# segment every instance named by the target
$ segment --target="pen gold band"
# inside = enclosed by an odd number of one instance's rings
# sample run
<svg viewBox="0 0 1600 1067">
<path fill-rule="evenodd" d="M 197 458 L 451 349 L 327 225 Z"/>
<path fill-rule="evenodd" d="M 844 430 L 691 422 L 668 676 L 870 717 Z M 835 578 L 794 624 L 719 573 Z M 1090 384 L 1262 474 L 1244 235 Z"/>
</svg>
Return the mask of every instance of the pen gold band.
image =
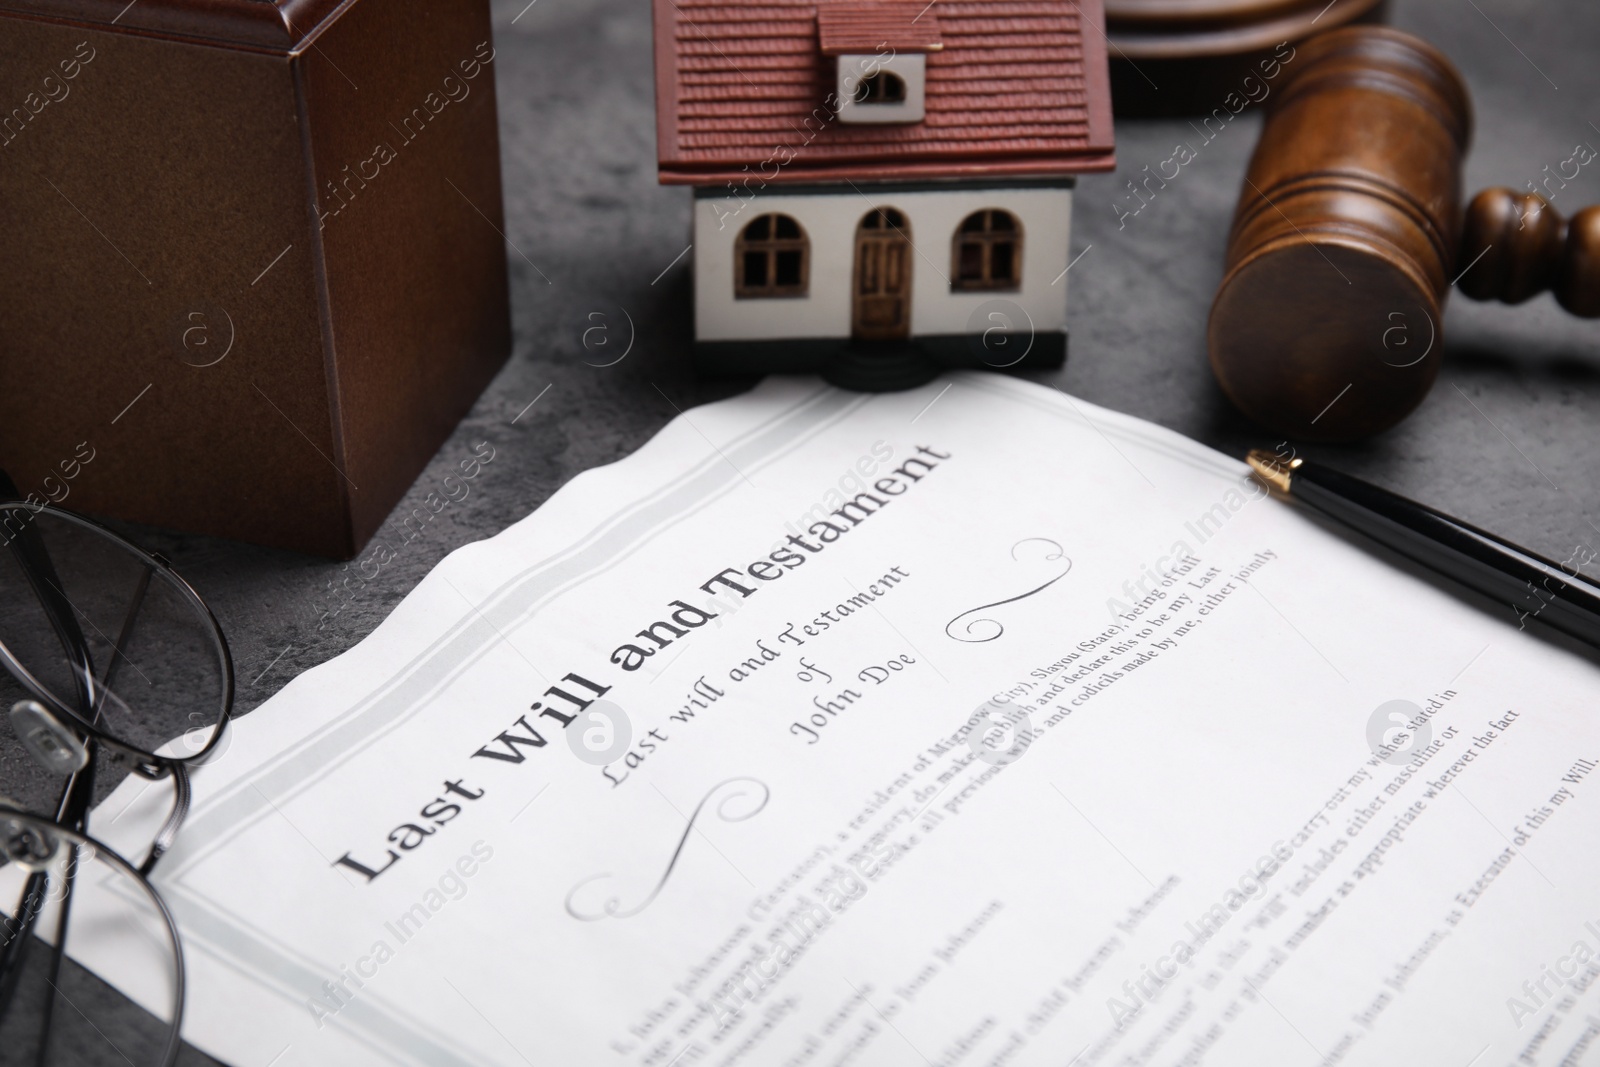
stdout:
<svg viewBox="0 0 1600 1067">
<path fill-rule="evenodd" d="M 1272 489 L 1284 494 L 1290 494 L 1292 472 L 1304 462 L 1298 458 L 1285 461 L 1273 453 L 1259 449 L 1249 451 L 1246 459 L 1256 476 Z"/>
</svg>

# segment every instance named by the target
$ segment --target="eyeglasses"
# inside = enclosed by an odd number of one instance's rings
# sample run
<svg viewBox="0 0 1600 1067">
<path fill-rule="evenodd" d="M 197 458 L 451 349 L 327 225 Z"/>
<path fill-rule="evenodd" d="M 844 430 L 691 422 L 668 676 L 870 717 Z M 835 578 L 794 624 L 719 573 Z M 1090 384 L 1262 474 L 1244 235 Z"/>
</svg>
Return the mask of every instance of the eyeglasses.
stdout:
<svg viewBox="0 0 1600 1067">
<path fill-rule="evenodd" d="M 0 767 L 20 781 L 28 759 L 61 784 L 47 815 L 0 794 L 0 1061 L 50 1067 L 98 1062 L 167 1067 L 177 1058 L 185 992 L 182 948 L 171 914 L 147 877 L 172 844 L 189 810 L 189 768 L 221 753 L 234 696 L 231 656 L 219 624 L 199 596 L 167 563 L 89 519 L 36 500 L 26 500 L 0 471 L 0 665 L 0 707 L 10 707 L 11 738 L 0 738 Z M 171 810 L 141 863 L 133 864 L 88 834 L 97 755 L 150 783 L 171 782 Z M 136 1003 L 114 995 L 95 977 L 64 960 L 72 944 L 96 943 L 100 970 Z M 74 888 L 88 878 L 97 890 L 74 898 Z"/>
</svg>

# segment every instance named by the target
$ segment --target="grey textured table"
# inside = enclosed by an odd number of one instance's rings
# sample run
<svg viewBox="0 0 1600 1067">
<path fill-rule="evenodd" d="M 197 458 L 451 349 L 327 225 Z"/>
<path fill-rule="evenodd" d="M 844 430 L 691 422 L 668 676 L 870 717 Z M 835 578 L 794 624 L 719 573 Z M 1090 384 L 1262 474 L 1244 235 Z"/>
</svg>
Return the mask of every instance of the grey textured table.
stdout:
<svg viewBox="0 0 1600 1067">
<path fill-rule="evenodd" d="M 370 580 L 361 568 L 215 540 L 134 529 L 135 538 L 165 553 L 212 604 L 230 637 L 239 676 L 237 710 L 247 714 L 295 675 L 355 645 L 449 551 L 514 523 L 580 471 L 627 456 L 682 409 L 742 391 L 750 382 L 696 381 L 689 365 L 688 191 L 656 184 L 650 13 L 643 0 L 495 0 L 496 58 L 516 351 L 378 537 L 399 544 L 393 529 L 479 441 L 496 449 L 467 499 L 446 508 Z M 1520 308 L 1450 302 L 1443 374 L 1425 404 L 1399 428 L 1362 445 L 1304 451 L 1564 560 L 1580 542 L 1600 548 L 1600 326 L 1569 318 L 1546 295 Z M 1167 157 L 1191 132 L 1184 119 L 1118 121 L 1118 173 L 1085 178 L 1075 200 L 1070 353 L 1067 367 L 1048 379 L 1075 395 L 1167 426 L 1234 454 L 1271 439 L 1231 411 L 1205 366 L 1204 323 L 1221 271 L 1225 232 L 1261 118 L 1249 108 L 1139 214 L 1120 227 L 1114 203 L 1129 177 Z M 1434 41 L 1456 60 L 1474 91 L 1478 129 L 1465 176 L 1469 192 L 1490 184 L 1520 188 L 1570 156 L 1579 141 L 1600 146 L 1600 4 L 1578 0 L 1398 0 L 1390 22 Z M 626 308 L 638 330 L 631 355 L 611 368 L 588 366 L 581 338 L 593 312 Z M 0 770 L 8 792 L 44 805 L 51 791 L 43 778 L 10 758 Z M 1555 205 L 1566 212 L 1600 199 L 1600 161 L 1558 192 Z M 326 618 L 332 583 L 344 583 L 343 609 Z M 210 1062 L 189 1049 L 184 1062 Z"/>
<path fill-rule="evenodd" d="M 650 16 L 644 0 L 511 0 L 496 4 L 496 59 L 515 333 L 514 356 L 379 535 L 398 543 L 393 527 L 481 440 L 497 450 L 466 502 L 447 508 L 370 583 L 353 567 L 200 538 L 154 538 L 211 602 L 230 634 L 240 675 L 239 711 L 249 711 L 295 675 L 357 643 L 447 552 L 520 519 L 580 471 L 622 458 L 684 408 L 741 392 L 750 382 L 696 381 L 686 359 L 689 340 L 688 190 L 656 184 Z M 1600 544 L 1600 325 L 1570 318 L 1546 295 L 1516 309 L 1452 299 L 1446 318 L 1446 366 L 1428 401 L 1398 429 L 1362 445 L 1309 451 L 1561 559 L 1581 540 Z M 1086 177 L 1074 199 L 1074 254 L 1089 249 L 1069 275 L 1070 357 L 1051 380 L 1078 397 L 1157 422 L 1235 454 L 1267 439 L 1229 408 L 1205 365 L 1204 323 L 1220 275 L 1225 234 L 1260 120 L 1247 109 L 1145 209 L 1119 229 L 1114 203 L 1129 177 L 1171 155 L 1174 142 L 1192 135 L 1184 119 L 1118 122 L 1118 173 Z M 1600 143 L 1600 78 L 1600 5 L 1520 0 L 1433 0 L 1399 4 L 1390 21 L 1434 41 L 1457 61 L 1474 91 L 1478 122 L 1465 187 L 1522 186 L 1569 157 L 1576 142 Z M 638 333 L 631 355 L 602 370 L 580 340 L 593 312 L 627 308 Z M 1600 200 L 1599 160 L 1557 195 L 1563 210 Z M 337 617 L 319 627 L 328 584 L 348 578 L 354 594 Z"/>
</svg>

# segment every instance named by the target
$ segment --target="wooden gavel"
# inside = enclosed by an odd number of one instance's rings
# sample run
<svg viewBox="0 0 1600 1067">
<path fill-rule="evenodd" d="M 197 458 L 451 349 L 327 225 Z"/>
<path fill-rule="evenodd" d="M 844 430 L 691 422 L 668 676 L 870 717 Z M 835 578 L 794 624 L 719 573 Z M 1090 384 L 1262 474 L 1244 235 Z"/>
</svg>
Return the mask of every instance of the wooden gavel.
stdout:
<svg viewBox="0 0 1600 1067">
<path fill-rule="evenodd" d="M 1422 401 L 1439 371 L 1442 309 L 1452 283 L 1471 299 L 1519 303 L 1549 288 L 1563 307 L 1581 317 L 1600 317 L 1600 206 L 1585 208 L 1567 222 L 1542 195 L 1500 188 L 1484 190 L 1461 212 L 1461 163 L 1471 135 L 1471 103 L 1463 81 L 1449 60 L 1422 40 L 1392 29 L 1359 25 L 1320 35 L 1301 44 L 1268 108 L 1230 231 L 1225 275 L 1211 309 L 1207 338 L 1211 365 L 1224 391 L 1247 416 L 1277 432 L 1301 440 L 1349 441 L 1391 428 Z"/>
</svg>

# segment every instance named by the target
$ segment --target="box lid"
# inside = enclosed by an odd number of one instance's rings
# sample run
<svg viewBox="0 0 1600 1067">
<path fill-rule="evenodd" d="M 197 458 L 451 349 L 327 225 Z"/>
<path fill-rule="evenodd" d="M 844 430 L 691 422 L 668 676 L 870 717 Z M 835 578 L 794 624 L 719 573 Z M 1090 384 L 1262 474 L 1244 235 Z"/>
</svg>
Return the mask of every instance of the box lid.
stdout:
<svg viewBox="0 0 1600 1067">
<path fill-rule="evenodd" d="M 79 24 L 100 29 L 234 46 L 289 54 L 304 48 L 317 30 L 355 0 L 131 0 L 0 0 L 0 14 Z"/>
</svg>

